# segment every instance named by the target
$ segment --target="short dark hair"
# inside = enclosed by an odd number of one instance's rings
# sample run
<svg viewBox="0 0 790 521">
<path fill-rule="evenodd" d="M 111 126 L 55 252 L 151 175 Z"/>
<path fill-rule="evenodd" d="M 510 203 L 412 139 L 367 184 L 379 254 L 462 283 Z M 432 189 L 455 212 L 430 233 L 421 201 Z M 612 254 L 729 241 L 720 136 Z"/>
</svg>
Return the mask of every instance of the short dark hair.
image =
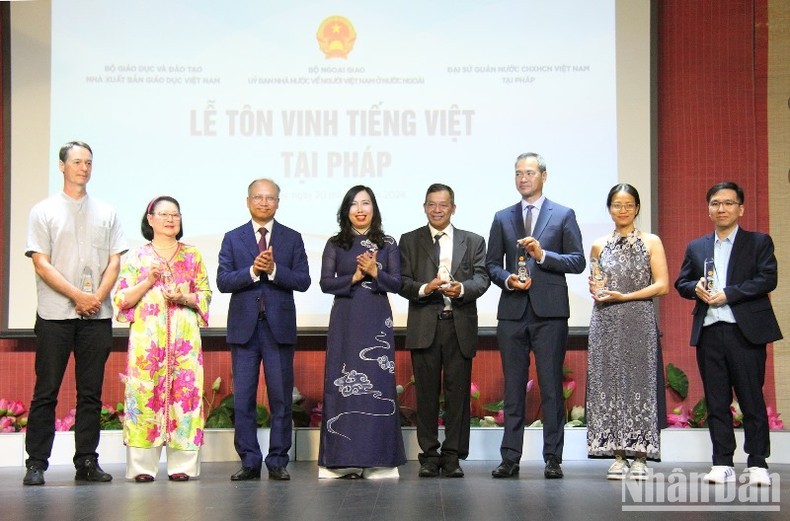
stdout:
<svg viewBox="0 0 790 521">
<path fill-rule="evenodd" d="M 744 194 L 742 188 L 735 182 L 728 181 L 726 182 L 721 182 L 714 185 L 709 189 L 706 195 L 706 202 L 710 202 L 710 201 L 714 194 L 722 190 L 726 190 L 727 189 L 735 191 L 738 198 L 738 203 L 742 205 L 744 200 Z"/>
<path fill-rule="evenodd" d="M 530 158 L 535 158 L 538 165 L 539 171 L 541 174 L 546 172 L 547 168 L 545 160 L 540 154 L 532 152 L 529 152 L 520 154 L 517 158 L 513 167 L 517 167 L 519 161 L 524 160 Z"/>
<path fill-rule="evenodd" d="M 93 155 L 92 150 L 88 144 L 84 142 L 80 141 L 71 141 L 66 143 L 60 148 L 59 153 L 59 157 L 60 161 L 64 162 L 67 160 L 69 151 L 75 147 L 79 147 L 83 148 L 87 150 Z"/>
<path fill-rule="evenodd" d="M 443 191 L 447 191 L 450 196 L 451 204 L 454 205 L 454 193 L 453 189 L 449 186 L 441 183 L 434 183 L 429 186 L 426 192 L 425 199 L 427 203 L 427 198 L 429 194 Z"/>
<path fill-rule="evenodd" d="M 638 215 L 641 208 L 639 192 L 637 190 L 634 186 L 627 183 L 619 183 L 611 188 L 607 196 L 606 204 L 607 208 L 611 208 L 612 200 L 615 195 L 620 192 L 624 192 L 633 196 L 635 203 L 637 206 L 637 210 L 635 215 Z"/>
<path fill-rule="evenodd" d="M 174 198 L 170 196 L 158 196 L 150 201 L 146 208 L 146 210 L 143 215 L 141 223 L 141 232 L 144 238 L 149 241 L 153 239 L 154 235 L 153 229 L 147 219 L 148 215 L 153 215 L 156 207 L 160 202 L 165 201 L 170 202 L 176 205 L 180 213 L 181 211 L 179 202 Z M 180 229 L 176 236 L 176 240 L 180 240 L 183 236 L 184 227 L 183 226 L 183 216 L 180 225 Z"/>
</svg>

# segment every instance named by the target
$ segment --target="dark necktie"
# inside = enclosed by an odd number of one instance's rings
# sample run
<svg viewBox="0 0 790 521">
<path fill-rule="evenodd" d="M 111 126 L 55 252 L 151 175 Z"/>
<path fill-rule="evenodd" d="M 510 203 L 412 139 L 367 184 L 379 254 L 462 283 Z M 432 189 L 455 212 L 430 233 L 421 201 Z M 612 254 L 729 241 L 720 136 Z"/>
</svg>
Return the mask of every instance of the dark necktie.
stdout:
<svg viewBox="0 0 790 521">
<path fill-rule="evenodd" d="M 532 230 L 532 211 L 534 207 L 533 205 L 527 205 L 527 209 L 524 221 L 524 225 L 526 236 L 531 236 Z"/>
<path fill-rule="evenodd" d="M 434 237 L 434 247 L 436 255 L 437 263 L 437 264 L 441 264 L 440 251 L 441 251 L 440 244 L 440 238 L 444 235 L 446 235 L 442 232 L 438 232 Z"/>
<path fill-rule="evenodd" d="M 258 246 L 259 252 L 263 252 L 267 249 L 267 245 L 266 236 L 268 231 L 265 227 L 260 227 L 259 230 L 260 238 L 258 242 Z M 259 313 L 265 313 L 265 304 L 263 296 L 263 292 L 262 291 L 258 301 Z M 266 273 L 261 273 L 261 281 L 266 277 Z"/>
<path fill-rule="evenodd" d="M 262 252 L 267 249 L 267 246 L 266 235 L 268 231 L 266 228 L 262 227 L 259 230 L 260 238 L 258 242 L 258 246 L 259 252 Z"/>
</svg>

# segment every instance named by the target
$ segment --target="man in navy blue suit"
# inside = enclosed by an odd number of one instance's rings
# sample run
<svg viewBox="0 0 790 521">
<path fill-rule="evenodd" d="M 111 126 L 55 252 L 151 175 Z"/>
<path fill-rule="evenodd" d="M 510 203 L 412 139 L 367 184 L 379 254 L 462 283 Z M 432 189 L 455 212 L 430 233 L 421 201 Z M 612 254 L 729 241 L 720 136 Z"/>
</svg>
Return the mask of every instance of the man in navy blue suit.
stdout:
<svg viewBox="0 0 790 521">
<path fill-rule="evenodd" d="M 227 341 L 231 349 L 235 414 L 235 448 L 241 459 L 242 468 L 230 477 L 233 481 L 259 479 L 264 460 L 257 438 L 256 400 L 261 361 L 263 365 L 271 413 L 271 428 L 268 453 L 265 460 L 270 480 L 290 480 L 287 468 L 292 436 L 292 408 L 294 347 L 297 339 L 296 316 L 293 291 L 306 291 L 311 282 L 303 240 L 300 234 L 273 219 L 279 205 L 280 187 L 271 179 L 257 179 L 248 186 L 247 206 L 252 217 L 251 221 L 227 233 L 221 245 L 217 278 L 218 289 L 224 293 L 232 293 L 227 319 Z"/>
<path fill-rule="evenodd" d="M 515 165 L 515 185 L 521 196 L 521 201 L 496 213 L 490 232 L 486 262 L 491 281 L 502 289 L 497 315 L 497 335 L 505 381 L 504 411 L 505 417 L 504 432 L 500 450 L 502 461 L 492 473 L 493 478 L 508 478 L 518 476 L 524 433 L 525 397 L 528 378 L 530 352 L 534 353 L 541 394 L 541 406 L 543 413 L 543 455 L 545 463 L 544 478 L 551 479 L 564 477 L 561 466 L 564 437 L 565 412 L 562 388 L 564 358 L 568 334 L 568 320 L 570 312 L 566 273 L 580 273 L 586 268 L 581 233 L 573 210 L 546 199 L 542 192 L 547 176 L 546 163 L 540 155 L 530 152 L 518 156 Z"/>
<path fill-rule="evenodd" d="M 744 213 L 744 195 L 740 186 L 732 182 L 722 182 L 711 187 L 707 193 L 708 213 L 715 226 L 714 232 L 694 240 L 688 245 L 675 287 L 682 297 L 695 301 L 690 344 L 696 347 L 696 355 L 702 381 L 708 413 L 707 421 L 713 448 L 713 468 L 703 478 L 705 482 L 718 483 L 735 482 L 733 459 L 736 443 L 730 406 L 734 391 L 744 415 L 745 451 L 748 455 L 749 484 L 770 486 L 771 482 L 766 459 L 770 454 L 769 426 L 763 393 L 766 359 L 766 344 L 781 339 L 782 335 L 768 295 L 777 285 L 777 262 L 771 237 L 766 234 L 748 231 L 740 227 L 739 222 Z"/>
</svg>

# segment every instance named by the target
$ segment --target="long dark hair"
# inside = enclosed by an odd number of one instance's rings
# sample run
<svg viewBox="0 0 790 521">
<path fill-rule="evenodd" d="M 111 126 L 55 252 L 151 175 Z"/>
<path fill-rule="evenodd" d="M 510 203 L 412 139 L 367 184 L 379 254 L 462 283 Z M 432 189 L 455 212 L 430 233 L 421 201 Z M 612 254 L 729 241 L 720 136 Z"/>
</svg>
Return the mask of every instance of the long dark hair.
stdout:
<svg viewBox="0 0 790 521">
<path fill-rule="evenodd" d="M 149 241 L 153 239 L 154 235 L 153 229 L 149 223 L 147 217 L 154 214 L 156 206 L 163 201 L 171 202 L 177 206 L 179 213 L 181 213 L 179 202 L 175 198 L 168 196 L 158 196 L 149 203 L 142 217 L 141 226 L 141 232 L 144 238 Z M 179 241 L 183 236 L 183 216 L 180 225 L 180 229 L 175 238 Z"/>
<path fill-rule="evenodd" d="M 340 227 L 340 232 L 330 238 L 330 242 L 346 250 L 350 249 L 353 243 L 355 232 L 349 217 L 350 207 L 358 193 L 365 191 L 369 194 L 373 208 L 373 215 L 371 225 L 367 233 L 368 239 L 382 249 L 384 245 L 384 233 L 382 227 L 382 219 L 374 192 L 369 187 L 362 185 L 356 185 L 348 190 L 344 197 L 337 214 L 337 221 Z"/>
</svg>

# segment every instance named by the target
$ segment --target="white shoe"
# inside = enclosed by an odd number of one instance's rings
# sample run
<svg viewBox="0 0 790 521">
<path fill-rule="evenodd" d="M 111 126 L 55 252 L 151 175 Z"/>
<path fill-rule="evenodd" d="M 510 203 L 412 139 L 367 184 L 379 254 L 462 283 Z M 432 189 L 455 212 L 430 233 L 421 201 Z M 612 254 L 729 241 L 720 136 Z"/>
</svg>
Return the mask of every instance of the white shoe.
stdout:
<svg viewBox="0 0 790 521">
<path fill-rule="evenodd" d="M 347 468 L 328 468 L 321 466 L 318 467 L 319 472 L 318 477 L 320 479 L 336 479 L 343 478 L 347 476 L 355 475 L 358 477 L 362 476 L 363 469 L 351 467 Z"/>
<path fill-rule="evenodd" d="M 628 472 L 629 465 L 628 461 L 620 456 L 616 456 L 615 460 L 609 468 L 606 475 L 607 479 L 612 480 L 620 480 L 624 479 Z"/>
<path fill-rule="evenodd" d="M 769 474 L 768 469 L 760 467 L 750 467 L 747 469 L 749 473 L 749 485 L 764 486 L 771 486 L 771 478 Z"/>
<path fill-rule="evenodd" d="M 703 481 L 709 483 L 721 484 L 735 482 L 735 475 L 733 466 L 719 465 L 713 465 L 710 471 L 703 476 Z"/>
<path fill-rule="evenodd" d="M 648 468 L 644 458 L 637 458 L 631 465 L 631 470 L 630 475 L 631 479 L 638 480 L 648 480 Z"/>
<path fill-rule="evenodd" d="M 366 479 L 378 479 L 399 478 L 399 472 L 397 467 L 372 467 L 370 468 L 365 468 L 362 473 L 362 477 Z"/>
</svg>

